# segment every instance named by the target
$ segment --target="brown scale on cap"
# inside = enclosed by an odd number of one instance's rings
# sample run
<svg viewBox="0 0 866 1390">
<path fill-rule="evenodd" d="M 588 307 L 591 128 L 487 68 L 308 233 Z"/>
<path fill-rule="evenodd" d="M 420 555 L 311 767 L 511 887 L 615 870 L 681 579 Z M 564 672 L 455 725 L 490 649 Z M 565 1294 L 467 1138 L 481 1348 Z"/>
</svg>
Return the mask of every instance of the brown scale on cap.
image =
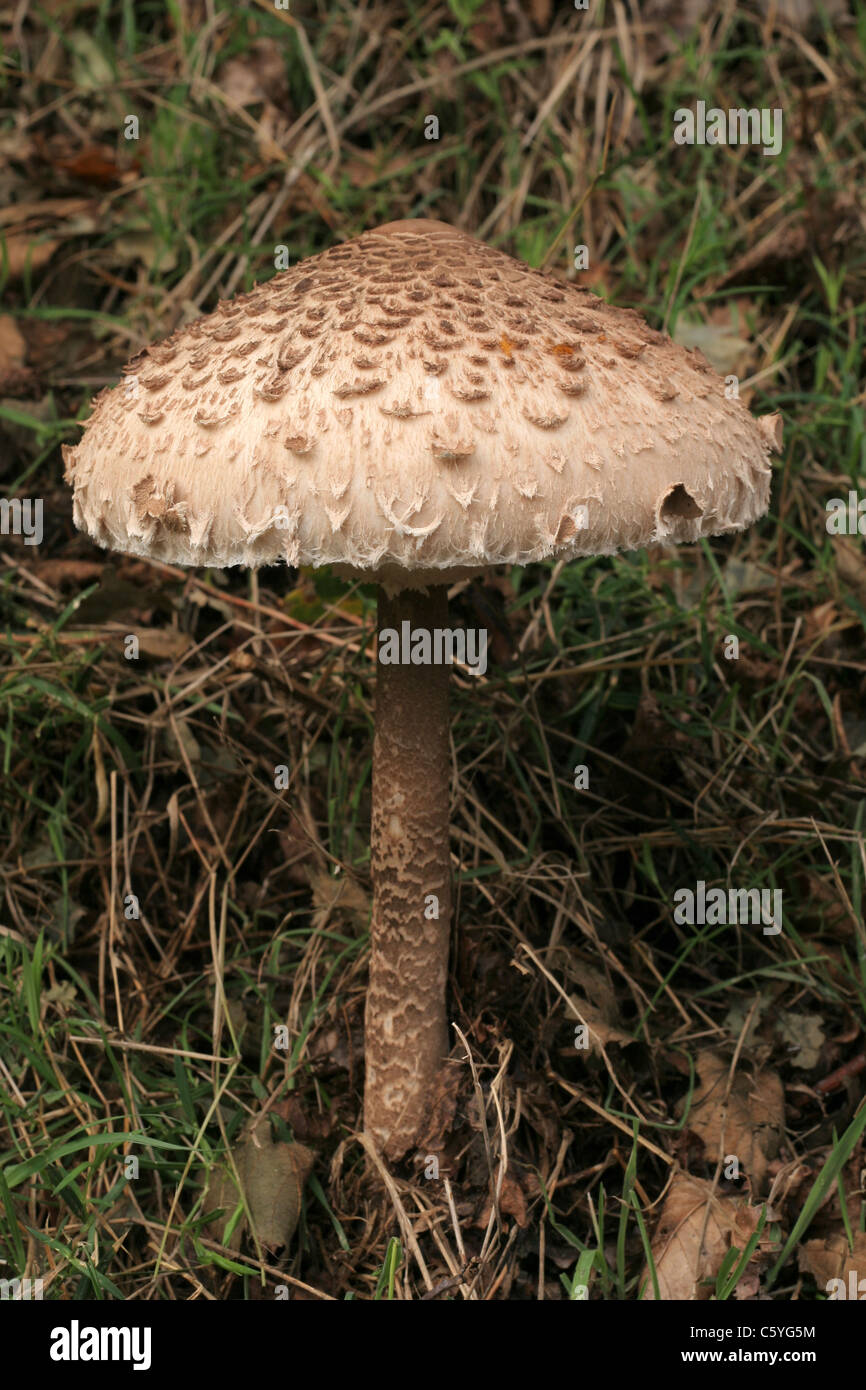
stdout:
<svg viewBox="0 0 866 1390">
<path fill-rule="evenodd" d="M 333 563 L 357 573 L 384 567 L 404 583 L 422 585 L 440 571 L 475 570 L 479 529 L 487 536 L 487 564 L 605 552 L 667 538 L 683 540 L 747 525 L 766 509 L 769 485 L 768 453 L 779 445 L 773 428 L 760 426 L 739 401 L 725 399 L 723 384 L 700 355 L 684 351 L 630 310 L 616 309 L 584 290 L 563 284 L 440 222 L 394 222 L 306 260 L 141 353 L 129 365 L 139 389 L 122 384 L 99 397 L 80 445 L 63 453 L 75 488 L 75 522 L 102 543 L 182 564 Z M 305 399 L 341 428 L 300 465 L 292 422 Z M 187 527 L 138 511 L 135 487 L 148 478 L 183 504 Z M 321 500 L 336 467 L 351 474 L 348 517 L 335 534 Z M 424 538 L 400 533 L 390 522 L 391 499 L 415 509 Z M 455 465 L 473 485 L 471 506 L 457 506 L 449 490 Z M 560 524 L 583 499 L 588 525 L 574 534 Z M 222 458 L 219 437 L 241 422 L 241 446 Z M 693 500 L 688 513 L 664 502 L 677 486 Z M 544 440 L 554 434 L 562 468 L 552 473 Z M 151 398 L 171 385 L 171 406 Z M 205 461 L 198 446 L 204 432 L 211 447 Z M 531 497 L 525 486 L 528 472 L 539 480 Z M 295 529 L 285 527 L 286 509 L 298 517 Z M 250 495 L 251 516 L 235 499 Z M 341 407 L 351 400 L 350 422 Z"/>
</svg>

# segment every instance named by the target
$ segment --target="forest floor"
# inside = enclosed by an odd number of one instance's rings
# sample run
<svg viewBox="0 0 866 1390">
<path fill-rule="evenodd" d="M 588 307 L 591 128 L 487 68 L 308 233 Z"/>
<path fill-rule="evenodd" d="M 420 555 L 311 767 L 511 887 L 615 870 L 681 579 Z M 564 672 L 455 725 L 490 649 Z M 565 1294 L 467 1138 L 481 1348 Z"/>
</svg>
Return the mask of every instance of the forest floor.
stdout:
<svg viewBox="0 0 866 1390">
<path fill-rule="evenodd" d="M 866 567 L 862 537 L 829 532 L 826 503 L 863 487 L 866 316 L 866 7 L 841 4 L 712 7 L 654 1 L 577 10 L 548 0 L 304 0 L 291 6 L 45 2 L 0 7 L 0 483 L 5 497 L 42 499 L 42 535 L 3 534 L 0 657 L 0 1257 L 6 1274 L 43 1279 L 46 1299 L 262 1299 L 283 1283 L 295 1298 L 450 1299 L 826 1298 L 829 1280 L 866 1267 L 866 856 Z M 91 399 L 139 349 L 271 274 L 281 244 L 295 262 L 386 220 L 435 216 L 627 307 L 706 355 L 756 415 L 779 410 L 785 426 L 768 517 L 745 533 L 689 546 L 505 571 L 452 587 L 453 618 L 494 635 L 487 675 L 452 677 L 454 944 L 448 999 L 455 1041 L 429 1132 L 417 1153 L 388 1175 L 360 1139 L 370 902 L 369 843 L 376 592 L 317 570 L 187 571 L 100 551 L 74 529 L 60 446 L 77 442 Z M 782 149 L 673 143 L 674 112 L 697 103 L 783 112 Z M 676 918 L 675 893 L 781 892 L 781 928 Z M 251 1129 L 267 1139 L 240 1201 L 224 1174 L 248 1159 Z"/>
</svg>

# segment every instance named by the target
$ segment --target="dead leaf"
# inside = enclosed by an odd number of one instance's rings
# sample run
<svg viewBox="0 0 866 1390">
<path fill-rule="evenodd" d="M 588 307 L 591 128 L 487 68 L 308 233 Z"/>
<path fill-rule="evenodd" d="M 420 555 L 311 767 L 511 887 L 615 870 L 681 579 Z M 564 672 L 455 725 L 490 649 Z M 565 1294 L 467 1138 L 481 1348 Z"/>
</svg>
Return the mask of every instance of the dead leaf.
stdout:
<svg viewBox="0 0 866 1390">
<path fill-rule="evenodd" d="M 673 335 L 673 340 L 687 349 L 698 348 L 721 376 L 735 373 L 739 376 L 745 375 L 753 348 L 752 342 L 738 333 L 731 322 L 693 322 L 680 317 L 677 321 Z"/>
<path fill-rule="evenodd" d="M 759 1032 L 763 1027 L 765 1038 L 770 1027 L 787 1050 L 792 1065 L 805 1069 L 812 1069 L 818 1064 L 825 1039 L 821 1017 L 815 1014 L 797 1013 L 779 1009 L 775 992 L 765 988 L 750 1004 L 746 1001 L 733 1005 L 727 1012 L 724 1022 L 726 1031 L 734 1040 L 742 1037 L 747 1018 L 751 1019 L 748 1031 L 743 1038 L 743 1046 L 747 1048 L 753 1044 Z"/>
<path fill-rule="evenodd" d="M 36 377 L 31 368 L 26 365 L 27 343 L 18 328 L 14 318 L 3 314 L 0 318 L 0 396 L 18 397 L 30 395 L 36 385 Z"/>
<path fill-rule="evenodd" d="M 597 258 L 584 270 L 577 272 L 574 277 L 574 284 L 583 288 L 587 288 L 596 293 L 600 293 L 605 297 L 613 294 L 617 273 L 615 267 L 605 259 Z"/>
<path fill-rule="evenodd" d="M 335 1024 L 317 1031 L 309 1043 L 306 1054 L 310 1062 L 314 1064 L 317 1075 L 328 1076 L 339 1070 L 350 1070 L 354 1061 L 363 1057 L 364 1053 L 363 1031 L 360 1025 L 347 1030 L 345 1026 Z"/>
<path fill-rule="evenodd" d="M 803 616 L 803 627 L 804 635 L 810 643 L 819 639 L 823 640 L 830 631 L 839 624 L 841 616 L 837 607 L 832 599 L 808 609 Z"/>
<path fill-rule="evenodd" d="M 454 1121 L 462 1075 L 460 1067 L 446 1061 L 436 1074 L 427 1099 L 427 1112 L 417 1137 L 417 1152 L 424 1154 L 441 1152 Z"/>
<path fill-rule="evenodd" d="M 842 585 L 851 586 L 861 603 L 866 603 L 866 560 L 861 547 L 840 536 L 833 537 L 837 573 Z"/>
<path fill-rule="evenodd" d="M 578 986 L 580 993 L 568 995 L 572 1008 L 568 1012 L 569 1023 L 573 1030 L 585 1023 L 588 1031 L 589 1051 L 597 1055 L 612 1042 L 625 1047 L 636 1040 L 621 1028 L 615 994 L 607 978 L 581 958 L 574 958 L 574 953 L 559 949 L 552 956 L 551 965 L 560 971 L 567 983 Z"/>
<path fill-rule="evenodd" d="M 0 226 L 11 226 L 20 230 L 55 224 L 60 220 L 74 219 L 89 211 L 94 212 L 97 206 L 95 202 L 89 198 L 76 197 L 72 198 L 59 198 L 13 204 L 6 208 L 0 208 Z"/>
<path fill-rule="evenodd" d="M 389 155 L 387 149 L 377 145 L 371 150 L 353 146 L 344 147 L 345 151 L 340 167 L 341 173 L 354 187 L 366 189 L 381 181 L 396 182 L 409 167 L 413 157 L 407 153 Z"/>
<path fill-rule="evenodd" d="M 780 1011 L 775 1019 L 775 1031 L 791 1052 L 790 1060 L 793 1066 L 804 1069 L 811 1069 L 818 1065 L 825 1041 L 822 1020 L 819 1015 Z"/>
<path fill-rule="evenodd" d="M 680 1173 L 674 1177 L 665 1199 L 652 1247 L 659 1290 L 659 1300 L 707 1300 L 713 1292 L 715 1278 L 729 1249 L 734 1245 L 742 1251 L 754 1232 L 761 1213 L 760 1207 L 750 1205 L 744 1197 L 718 1195 L 710 1182 Z M 643 1300 L 654 1300 L 656 1295 L 648 1267 L 644 1276 Z"/>
<path fill-rule="evenodd" d="M 279 1115 L 292 1130 L 301 1144 L 309 1141 L 320 1142 L 328 1138 L 333 1130 L 334 1116 L 332 1110 L 326 1109 L 321 1112 L 311 1111 L 305 1108 L 296 1094 L 291 1094 L 272 1107 L 272 1113 Z"/>
<path fill-rule="evenodd" d="M 253 42 L 245 51 L 243 55 L 229 59 L 220 69 L 216 78 L 216 83 L 228 101 L 242 107 L 270 102 L 276 105 L 284 105 L 288 97 L 285 50 L 284 46 L 269 38 L 261 38 Z"/>
<path fill-rule="evenodd" d="M 18 203 L 0 210 L 0 228 L 7 228 L 6 234 L 0 233 L 0 268 L 5 267 L 8 260 L 8 272 L 13 277 L 21 276 L 26 267 L 37 271 L 52 258 L 61 244 L 60 237 L 79 236 L 93 232 L 98 224 L 98 205 L 95 200 L 84 198 L 67 199 L 45 199 L 39 202 Z"/>
<path fill-rule="evenodd" d="M 17 326 L 15 319 L 8 315 L 0 315 L 0 373 L 12 368 L 23 367 L 26 355 L 26 343 Z"/>
<path fill-rule="evenodd" d="M 478 17 L 471 25 L 468 32 L 469 41 L 477 50 L 485 52 L 501 44 L 508 32 L 508 25 L 499 0 L 490 0 L 476 12 Z M 533 4 L 538 4 L 539 0 L 531 0 Z M 545 0 L 539 2 L 543 4 Z"/>
<path fill-rule="evenodd" d="M 72 53 L 72 80 L 78 92 L 95 92 L 112 87 L 116 79 L 115 68 L 104 49 L 93 35 L 84 29 L 71 30 L 67 37 L 66 42 Z"/>
<path fill-rule="evenodd" d="M 170 754 L 181 762 L 185 763 L 184 753 L 191 764 L 195 765 L 201 761 L 201 747 L 190 727 L 187 719 L 176 719 L 164 730 L 165 744 Z"/>
<path fill-rule="evenodd" d="M 752 1300 L 759 1298 L 760 1284 L 760 1274 L 758 1269 L 750 1266 L 743 1272 L 738 1280 L 734 1290 L 734 1298 L 739 1301 Z"/>
<path fill-rule="evenodd" d="M 752 1045 L 761 1026 L 765 1012 L 772 1004 L 775 995 L 767 988 L 749 999 L 734 1003 L 727 1012 L 724 1019 L 724 1027 L 726 1032 L 734 1041 L 742 1039 L 742 1046 L 748 1048 Z M 746 1033 L 743 1031 L 749 1018 L 750 1022 Z"/>
<path fill-rule="evenodd" d="M 89 583 L 100 578 L 104 567 L 102 562 L 66 559 L 56 559 L 35 562 L 29 567 L 36 576 L 51 587 L 62 588 L 73 585 L 80 585 Z"/>
<path fill-rule="evenodd" d="M 17 278 L 27 270 L 32 272 L 40 269 L 52 259 L 59 245 L 56 240 L 42 240 L 24 235 L 12 234 L 5 238 L 0 237 L 0 267 L 7 266 L 10 278 Z"/>
<path fill-rule="evenodd" d="M 866 1289 L 866 1282 L 860 1292 L 859 1281 L 866 1280 L 866 1232 L 854 1231 L 854 1248 L 852 1252 L 846 1237 L 842 1235 L 834 1235 L 826 1239 L 815 1239 L 805 1242 L 798 1252 L 798 1261 L 800 1269 L 814 1277 L 820 1290 L 830 1293 L 831 1297 L 842 1298 L 842 1290 L 831 1291 L 826 1287 L 832 1279 L 841 1279 L 844 1284 L 844 1297 L 852 1297 L 852 1287 L 856 1287 L 858 1299 Z"/>
<path fill-rule="evenodd" d="M 313 1152 L 303 1145 L 272 1141 L 268 1119 L 259 1119 L 248 1126 L 244 1138 L 231 1150 L 248 1208 L 254 1234 L 263 1247 L 270 1250 L 289 1244 L 298 1221 L 304 1184 L 312 1169 L 314 1158 Z M 227 1224 L 241 1199 L 230 1164 L 224 1164 L 213 1170 L 205 1190 L 204 1209 L 224 1208 L 224 1215 L 210 1221 L 203 1228 L 214 1239 L 221 1242 Z M 228 1249 L 238 1250 L 247 1225 L 246 1216 L 242 1214 L 228 1239 Z"/>
<path fill-rule="evenodd" d="M 500 1214 L 513 1216 L 517 1226 L 522 1229 L 526 1227 L 528 1221 L 524 1191 L 517 1177 L 512 1172 L 506 1172 L 502 1180 L 499 1201 Z M 491 1212 L 493 1208 L 492 1198 L 488 1196 L 485 1200 L 481 1212 L 473 1224 L 476 1228 L 485 1229 L 489 1223 Z"/>
<path fill-rule="evenodd" d="M 732 599 L 744 592 L 752 592 L 776 587 L 776 577 L 768 567 L 732 555 L 726 560 L 723 571 L 723 583 L 726 594 Z"/>
<path fill-rule="evenodd" d="M 152 592 L 140 584 L 129 581 L 116 571 L 112 564 L 107 563 L 102 566 L 102 578 L 99 588 L 81 600 L 75 611 L 75 624 L 80 625 L 94 625 L 111 620 L 120 621 L 127 615 L 141 618 L 152 611 L 155 602 Z"/>
<path fill-rule="evenodd" d="M 142 629 L 132 628 L 131 632 L 137 637 L 140 651 L 150 656 L 160 659 L 175 659 L 183 655 L 192 646 L 192 639 L 189 634 L 173 628 L 157 629 Z"/>
<path fill-rule="evenodd" d="M 117 164 L 112 147 L 105 145 L 95 145 L 91 144 L 72 152 L 66 157 L 55 158 L 51 162 L 54 168 L 74 178 L 103 187 L 108 187 L 129 180 L 137 167 L 137 162 L 128 168 L 122 168 Z"/>
<path fill-rule="evenodd" d="M 704 1141 L 707 1161 L 713 1164 L 729 1155 L 735 1155 L 755 1194 L 763 1192 L 769 1161 L 777 1156 L 784 1127 L 784 1092 L 780 1078 L 774 1072 L 764 1071 L 753 1077 L 737 1070 L 729 1089 L 730 1061 L 707 1049 L 697 1055 L 699 1082 L 695 1089 L 686 1123 Z"/>
<path fill-rule="evenodd" d="M 149 270 L 157 268 L 162 272 L 172 271 L 177 265 L 176 251 L 166 239 L 156 235 L 152 226 L 143 218 L 136 218 L 127 223 L 122 235 L 114 239 L 110 248 L 112 256 L 117 262 L 124 264 L 139 261 Z"/>
<path fill-rule="evenodd" d="M 590 1052 L 600 1056 L 602 1049 L 613 1043 L 625 1046 L 632 1043 L 636 1040 L 621 1029 L 616 1024 L 607 1020 L 602 1009 L 578 996 L 568 996 L 572 1008 L 579 1016 L 579 1021 L 575 1017 L 571 1020 L 576 1028 L 580 1026 L 580 1022 L 586 1025 Z"/>
<path fill-rule="evenodd" d="M 529 0 L 529 9 L 531 18 L 534 25 L 539 31 L 546 31 L 550 25 L 552 14 L 552 0 Z"/>
<path fill-rule="evenodd" d="M 74 1005 L 78 990 L 69 980 L 60 982 L 42 993 L 42 997 L 46 1002 L 54 1003 L 62 1007 L 70 1008 Z"/>
<path fill-rule="evenodd" d="M 358 883 L 345 872 L 336 877 L 324 870 L 313 867 L 308 870 L 308 879 L 313 892 L 314 911 L 312 921 L 315 930 L 319 930 L 329 921 L 334 912 L 354 918 L 357 924 L 366 929 L 369 920 L 370 906 L 368 898 Z"/>
</svg>

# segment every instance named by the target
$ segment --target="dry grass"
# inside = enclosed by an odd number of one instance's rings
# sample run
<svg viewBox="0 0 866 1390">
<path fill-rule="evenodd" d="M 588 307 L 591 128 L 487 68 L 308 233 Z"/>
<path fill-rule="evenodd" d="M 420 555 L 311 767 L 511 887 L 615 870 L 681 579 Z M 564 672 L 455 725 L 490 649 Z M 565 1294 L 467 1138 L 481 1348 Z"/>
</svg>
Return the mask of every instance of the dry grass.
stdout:
<svg viewBox="0 0 866 1390">
<path fill-rule="evenodd" d="M 285 1282 L 295 1298 L 551 1299 L 576 1296 L 635 1299 L 672 1179 L 686 1170 L 727 1210 L 765 1212 L 758 1245 L 738 1272 L 738 1296 L 823 1297 L 804 1242 L 866 1231 L 863 1086 L 866 935 L 863 928 L 866 574 L 860 541 L 826 534 L 825 500 L 862 485 L 866 250 L 863 186 L 866 14 L 806 26 L 729 3 L 689 29 L 681 5 L 613 3 L 586 16 L 550 3 L 320 5 L 304 2 L 287 14 L 260 7 L 13 6 L 0 14 L 4 43 L 0 183 L 4 317 L 0 319 L 0 465 L 7 495 L 44 499 L 43 544 L 3 537 L 1 1080 L 0 1253 L 10 1271 L 43 1276 L 48 1298 L 267 1299 Z M 495 638 L 486 680 L 453 680 L 452 846 L 457 922 L 449 993 L 455 1045 L 415 1160 L 388 1174 L 361 1138 L 375 593 L 295 571 L 193 573 L 98 553 L 74 531 L 58 453 L 93 394 L 139 346 L 270 273 L 278 244 L 296 259 L 379 221 L 426 214 L 451 221 L 519 256 L 574 279 L 573 244 L 590 247 L 585 283 L 679 334 L 697 319 L 756 413 L 781 408 L 787 433 L 768 520 L 745 536 L 687 549 L 504 573 L 452 590 L 453 614 Z M 279 1254 L 213 1236 L 202 1185 L 254 1115 L 316 1154 L 296 1235 Z M 672 112 L 695 101 L 783 108 L 787 143 L 776 161 L 749 149 L 674 148 Z M 696 883 L 784 891 L 784 930 L 675 923 L 672 895 Z M 729 1068 L 714 1104 L 746 1172 L 729 1178 L 710 1140 L 700 1061 L 713 1051 Z M 784 1087 L 784 1116 L 772 1142 L 750 1097 L 769 1075 Z M 589 1052 L 573 1045 L 581 1021 L 595 1034 Z M 125 659 L 124 636 L 136 632 L 142 658 Z M 739 661 L 724 659 L 726 635 L 740 635 Z M 440 140 L 423 139 L 428 114 L 440 117 Z M 123 139 L 127 115 L 139 116 L 140 139 Z M 279 1024 L 288 1026 L 289 1051 L 272 1046 Z M 730 1266 L 706 1286 L 724 1295 Z"/>
</svg>

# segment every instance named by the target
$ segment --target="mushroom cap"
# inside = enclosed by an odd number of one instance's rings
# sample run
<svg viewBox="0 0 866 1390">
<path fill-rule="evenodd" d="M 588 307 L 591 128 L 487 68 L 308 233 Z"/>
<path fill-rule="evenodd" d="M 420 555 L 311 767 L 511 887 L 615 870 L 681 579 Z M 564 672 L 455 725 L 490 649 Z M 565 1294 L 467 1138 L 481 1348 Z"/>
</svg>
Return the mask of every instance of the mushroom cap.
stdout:
<svg viewBox="0 0 866 1390">
<path fill-rule="evenodd" d="M 124 368 L 125 380 L 99 394 L 79 446 L 65 449 L 66 479 L 74 485 L 74 523 L 103 546 L 180 565 L 327 565 L 384 583 L 390 591 L 444 582 L 494 564 L 598 554 L 742 529 L 764 514 L 769 500 L 769 452 L 780 444 L 778 415 L 755 420 L 698 352 L 681 349 L 632 310 L 617 308 L 437 221 L 408 220 L 388 224 L 309 258 L 142 351 Z"/>
</svg>

